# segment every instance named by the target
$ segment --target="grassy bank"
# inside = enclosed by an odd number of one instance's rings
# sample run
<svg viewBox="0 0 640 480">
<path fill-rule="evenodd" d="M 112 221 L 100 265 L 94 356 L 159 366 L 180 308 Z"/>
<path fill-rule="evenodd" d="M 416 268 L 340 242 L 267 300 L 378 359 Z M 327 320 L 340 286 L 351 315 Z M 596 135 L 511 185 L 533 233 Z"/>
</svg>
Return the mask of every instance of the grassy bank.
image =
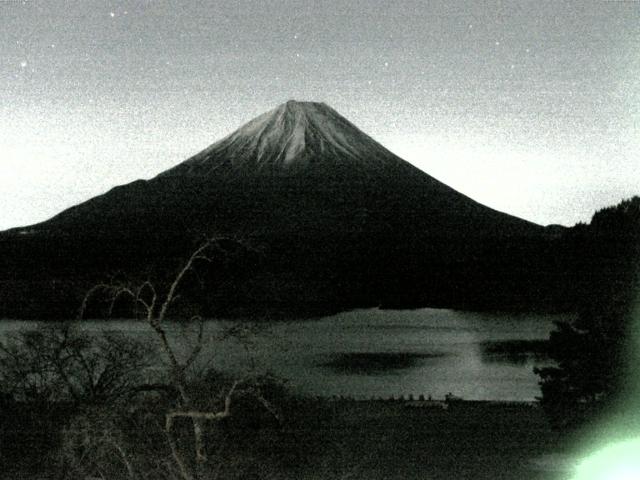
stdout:
<svg viewBox="0 0 640 480">
<path fill-rule="evenodd" d="M 518 480 L 559 478 L 558 474 L 542 471 L 536 464 L 536 459 L 557 453 L 562 447 L 558 434 L 551 431 L 541 409 L 524 405 L 494 405 L 486 403 L 453 403 L 448 410 L 409 408 L 398 402 L 326 402 L 307 409 L 307 414 L 297 419 L 296 430 L 314 450 L 306 465 L 301 465 L 296 473 L 297 478 L 417 479 L 511 479 Z"/>
<path fill-rule="evenodd" d="M 219 465 L 217 478 L 268 479 L 365 479 L 369 480 L 410 479 L 565 480 L 569 475 L 547 470 L 539 461 L 563 451 L 559 434 L 550 430 L 542 409 L 522 404 L 494 404 L 483 402 L 453 402 L 448 409 L 408 407 L 409 402 L 371 401 L 342 401 L 290 399 L 283 407 L 283 424 L 278 424 L 265 417 L 232 416 L 210 434 L 212 464 Z M 65 478 L 46 469 L 60 463 L 49 456 L 37 469 L 34 453 L 20 449 L 3 469 L 6 478 Z M 146 442 L 146 455 L 154 451 L 153 444 L 162 449 L 166 440 L 160 435 L 148 435 L 141 431 L 132 431 L 128 444 L 132 457 Z"/>
</svg>

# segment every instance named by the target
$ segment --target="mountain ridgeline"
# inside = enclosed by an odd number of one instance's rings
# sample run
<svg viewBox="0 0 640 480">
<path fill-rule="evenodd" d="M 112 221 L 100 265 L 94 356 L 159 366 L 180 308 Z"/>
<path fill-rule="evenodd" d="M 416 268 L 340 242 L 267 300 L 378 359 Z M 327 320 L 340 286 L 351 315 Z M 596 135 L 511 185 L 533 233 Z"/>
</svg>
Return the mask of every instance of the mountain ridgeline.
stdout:
<svg viewBox="0 0 640 480">
<path fill-rule="evenodd" d="M 562 229 L 546 228 L 483 206 L 397 157 L 324 103 L 290 101 L 260 116 L 193 157 L 151 179 L 126 184 L 62 212 L 46 222 L 0 233 L 0 318 L 64 318 L 75 314 L 85 292 L 94 284 L 111 276 L 167 279 L 204 237 L 226 237 L 225 252 L 209 267 L 194 290 L 194 303 L 204 307 L 207 315 L 250 316 L 273 315 L 313 316 L 351 308 L 375 306 L 405 308 L 428 306 L 468 309 L 552 310 L 569 309 L 568 280 L 557 245 L 563 235 Z"/>
</svg>

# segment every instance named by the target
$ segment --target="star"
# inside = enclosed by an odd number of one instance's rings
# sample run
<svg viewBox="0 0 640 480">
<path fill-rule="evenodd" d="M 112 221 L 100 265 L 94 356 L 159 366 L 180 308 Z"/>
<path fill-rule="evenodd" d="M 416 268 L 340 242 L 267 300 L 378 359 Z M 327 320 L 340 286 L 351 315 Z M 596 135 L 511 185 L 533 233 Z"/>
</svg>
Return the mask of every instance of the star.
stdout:
<svg viewBox="0 0 640 480">
<path fill-rule="evenodd" d="M 389 63 L 388 62 L 384 62 L 384 66 L 387 67 L 389 66 Z"/>
<path fill-rule="evenodd" d="M 497 40 L 495 43 L 496 46 L 499 46 L 500 44 L 499 40 L 498 42 Z"/>
<path fill-rule="evenodd" d="M 26 68 L 28 64 L 26 60 L 25 62 L 24 60 L 20 62 L 20 67 L 24 69 L 25 68 Z"/>
<path fill-rule="evenodd" d="M 109 14 L 111 18 L 114 18 L 115 17 L 115 13 L 114 12 L 110 12 Z"/>
</svg>

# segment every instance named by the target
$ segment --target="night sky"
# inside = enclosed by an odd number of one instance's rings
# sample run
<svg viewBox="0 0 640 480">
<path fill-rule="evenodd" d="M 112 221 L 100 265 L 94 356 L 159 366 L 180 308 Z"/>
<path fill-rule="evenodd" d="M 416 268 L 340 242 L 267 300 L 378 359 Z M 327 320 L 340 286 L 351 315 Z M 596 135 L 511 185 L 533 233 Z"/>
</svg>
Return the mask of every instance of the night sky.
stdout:
<svg viewBox="0 0 640 480">
<path fill-rule="evenodd" d="M 392 2 L 373 0 L 345 1 L 92 1 L 0 1 L 0 229 L 37 222 L 119 184 L 150 177 L 186 159 L 259 114 L 289 99 L 324 101 L 392 151 L 451 186 L 486 205 L 542 224 L 587 221 L 595 210 L 640 192 L 640 1 L 531 2 L 467 1 Z"/>
</svg>

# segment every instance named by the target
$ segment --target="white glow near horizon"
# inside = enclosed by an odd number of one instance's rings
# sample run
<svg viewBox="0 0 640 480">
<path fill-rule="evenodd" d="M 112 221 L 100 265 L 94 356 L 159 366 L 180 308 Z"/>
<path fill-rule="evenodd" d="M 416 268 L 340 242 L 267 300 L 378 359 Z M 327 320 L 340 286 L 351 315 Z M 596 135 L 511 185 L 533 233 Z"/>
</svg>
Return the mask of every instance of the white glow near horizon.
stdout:
<svg viewBox="0 0 640 480">
<path fill-rule="evenodd" d="M 618 173 L 608 169 L 606 163 L 581 169 L 578 160 L 560 149 L 556 153 L 540 148 L 527 150 L 485 141 L 476 137 L 452 139 L 442 136 L 416 136 L 389 138 L 387 146 L 395 153 L 427 173 L 462 193 L 487 206 L 543 225 L 556 224 L 571 226 L 578 222 L 588 222 L 595 211 L 638 193 L 632 163 L 621 162 Z"/>
<path fill-rule="evenodd" d="M 219 137 L 206 140 L 207 134 L 189 129 L 174 135 L 183 138 L 185 142 L 174 142 L 162 137 L 162 131 L 150 131 L 147 139 L 140 135 L 123 142 L 117 138 L 119 131 L 105 132 L 101 126 L 81 128 L 77 135 L 70 130 L 73 126 L 60 125 L 40 134 L 25 131 L 15 132 L 5 129 L 0 138 L 0 149 L 3 153 L 0 165 L 0 187 L 4 203 L 0 217 L 0 230 L 43 221 L 67 208 L 104 192 L 115 186 L 142 178 L 148 179 L 179 162 L 226 134 L 221 126 Z M 548 164 L 563 165 L 558 156 L 547 154 L 548 158 L 542 160 L 539 154 L 511 150 L 507 147 L 482 144 L 477 138 L 450 140 L 443 136 L 397 135 L 379 139 L 392 151 L 424 171 L 466 195 L 493 208 L 542 224 L 557 223 L 568 225 L 589 219 L 595 209 L 618 202 L 627 191 L 599 192 L 586 175 L 576 187 L 571 171 L 563 172 L 561 167 L 549 172 Z M 630 183 L 628 195 L 634 194 Z"/>
</svg>

